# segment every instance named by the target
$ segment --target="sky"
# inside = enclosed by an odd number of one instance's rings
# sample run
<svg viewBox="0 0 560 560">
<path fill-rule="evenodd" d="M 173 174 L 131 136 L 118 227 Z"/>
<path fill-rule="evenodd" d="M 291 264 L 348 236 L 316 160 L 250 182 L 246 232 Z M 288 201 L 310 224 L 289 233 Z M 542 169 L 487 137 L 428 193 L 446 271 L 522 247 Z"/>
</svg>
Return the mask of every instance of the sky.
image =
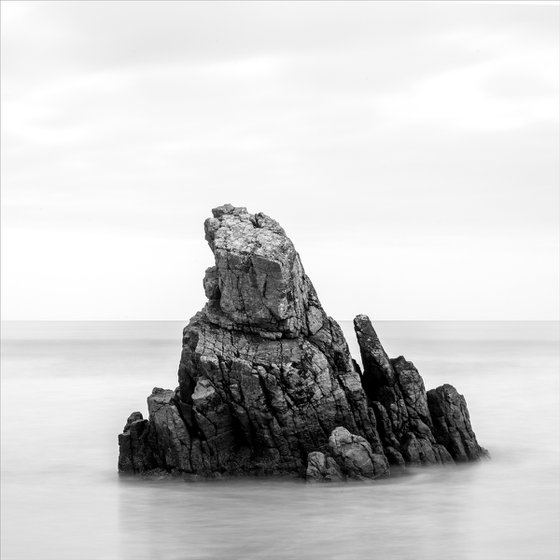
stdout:
<svg viewBox="0 0 560 560">
<path fill-rule="evenodd" d="M 204 238 L 203 223 L 214 207 L 229 203 L 273 216 L 289 234 L 328 314 L 342 321 L 364 312 L 374 320 L 555 320 L 559 318 L 559 2 L 293 2 L 1 1 L 2 218 L 2 320 L 187 320 L 205 304 L 201 278 L 214 259 Z"/>
</svg>

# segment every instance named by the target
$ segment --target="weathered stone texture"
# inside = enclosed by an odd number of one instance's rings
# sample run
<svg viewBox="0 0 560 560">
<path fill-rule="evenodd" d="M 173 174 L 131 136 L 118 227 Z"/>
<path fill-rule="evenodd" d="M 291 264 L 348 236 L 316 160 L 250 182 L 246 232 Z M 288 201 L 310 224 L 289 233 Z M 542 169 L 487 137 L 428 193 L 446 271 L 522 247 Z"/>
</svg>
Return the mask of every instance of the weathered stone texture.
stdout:
<svg viewBox="0 0 560 560">
<path fill-rule="evenodd" d="M 355 323 L 364 366 L 363 376 L 352 358 L 339 325 L 325 314 L 295 249 L 279 224 L 264 214 L 249 214 L 246 209 L 225 205 L 213 210 L 213 217 L 205 221 L 206 238 L 215 256 L 215 266 L 207 269 L 202 283 L 209 303 L 185 326 L 178 375 L 179 387 L 174 391 L 155 388 L 148 400 L 149 420 L 144 420 L 140 413 L 133 413 L 120 437 L 119 471 L 144 472 L 156 469 L 209 476 L 220 474 L 296 474 L 320 481 L 388 476 L 389 465 L 434 463 L 477 458 L 477 447 L 463 400 L 436 392 L 429 401 L 421 378 L 412 363 L 400 358 L 389 360 L 366 316 L 357 317 Z"/>
<path fill-rule="evenodd" d="M 455 460 L 477 460 L 486 455 L 486 451 L 479 446 L 471 426 L 465 401 L 451 385 L 445 385 L 426 394 L 423 381 L 413 364 L 401 357 L 389 360 L 368 317 L 363 314 L 353 319 L 364 366 L 362 379 L 365 390 L 375 412 L 379 432 L 388 459 L 393 465 L 451 463 Z"/>
<path fill-rule="evenodd" d="M 476 460 L 488 454 L 487 450 L 479 446 L 471 426 L 469 413 L 464 396 L 459 394 L 455 388 L 447 383 L 437 388 L 429 391 L 427 397 L 429 407 L 433 421 L 433 432 L 438 442 L 445 446 L 455 461 L 462 462 Z"/>
</svg>

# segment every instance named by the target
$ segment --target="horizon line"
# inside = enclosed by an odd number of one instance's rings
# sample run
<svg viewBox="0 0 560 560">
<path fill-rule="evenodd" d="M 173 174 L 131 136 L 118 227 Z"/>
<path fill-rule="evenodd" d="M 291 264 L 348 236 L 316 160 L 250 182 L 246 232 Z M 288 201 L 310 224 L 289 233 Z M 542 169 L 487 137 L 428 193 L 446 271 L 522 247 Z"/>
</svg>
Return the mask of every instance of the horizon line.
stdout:
<svg viewBox="0 0 560 560">
<path fill-rule="evenodd" d="M 191 319 L 1 319 L 0 324 L 11 323 L 49 323 L 82 322 L 87 323 L 102 322 L 106 323 L 115 322 L 129 323 L 170 322 L 187 322 Z M 374 319 L 373 322 L 556 322 L 560 323 L 560 318 L 554 319 L 445 319 Z M 335 321 L 342 322 L 352 322 L 354 319 L 338 319 L 334 318 Z"/>
</svg>

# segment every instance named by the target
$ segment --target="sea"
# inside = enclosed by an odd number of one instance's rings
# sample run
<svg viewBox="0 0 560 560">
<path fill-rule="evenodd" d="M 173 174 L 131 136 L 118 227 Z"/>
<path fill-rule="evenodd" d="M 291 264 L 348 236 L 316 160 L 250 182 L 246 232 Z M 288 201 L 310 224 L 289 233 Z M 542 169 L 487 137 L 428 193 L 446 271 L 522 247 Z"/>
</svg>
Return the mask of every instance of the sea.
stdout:
<svg viewBox="0 0 560 560">
<path fill-rule="evenodd" d="M 490 451 L 491 460 L 447 468 L 430 467 L 410 469 L 405 476 L 367 483 L 308 484 L 301 480 L 264 478 L 191 482 L 118 476 L 117 468 L 117 437 L 131 411 L 146 412 L 146 398 L 154 386 L 175 389 L 183 323 L 177 322 L 9 322 L 2 324 L 1 463 L 1 560 L 175 560 L 198 559 L 235 560 L 364 560 L 557 560 L 560 556 L 560 450 L 559 323 L 553 322 L 375 322 L 375 327 L 390 356 L 403 355 L 416 364 L 428 389 L 450 382 L 466 397 L 478 442 Z M 350 322 L 341 322 L 354 357 L 360 356 Z"/>
</svg>

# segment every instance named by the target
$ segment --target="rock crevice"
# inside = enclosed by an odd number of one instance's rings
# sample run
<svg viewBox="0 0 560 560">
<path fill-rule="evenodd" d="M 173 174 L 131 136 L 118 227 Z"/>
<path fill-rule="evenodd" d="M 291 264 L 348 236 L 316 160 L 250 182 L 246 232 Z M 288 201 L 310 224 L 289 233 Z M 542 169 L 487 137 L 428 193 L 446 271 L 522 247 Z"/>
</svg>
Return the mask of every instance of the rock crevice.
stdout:
<svg viewBox="0 0 560 560">
<path fill-rule="evenodd" d="M 464 398 L 448 384 L 427 393 L 415 366 L 401 357 L 389 360 L 367 316 L 358 316 L 354 322 L 364 368 L 363 374 L 352 357 L 339 325 L 324 312 L 295 248 L 278 223 L 264 214 L 249 214 L 246 209 L 226 205 L 212 210 L 214 216 L 205 221 L 205 233 L 216 263 L 206 270 L 203 283 L 208 302 L 185 326 L 178 375 L 179 385 L 175 391 L 156 388 L 148 398 L 148 421 L 138 412 L 131 414 L 119 439 L 119 470 L 125 472 L 147 472 L 156 470 L 205 476 L 228 475 L 293 474 L 319 480 L 372 479 L 390 475 L 390 465 L 396 466 L 476 460 L 485 455 L 473 433 Z"/>
</svg>

